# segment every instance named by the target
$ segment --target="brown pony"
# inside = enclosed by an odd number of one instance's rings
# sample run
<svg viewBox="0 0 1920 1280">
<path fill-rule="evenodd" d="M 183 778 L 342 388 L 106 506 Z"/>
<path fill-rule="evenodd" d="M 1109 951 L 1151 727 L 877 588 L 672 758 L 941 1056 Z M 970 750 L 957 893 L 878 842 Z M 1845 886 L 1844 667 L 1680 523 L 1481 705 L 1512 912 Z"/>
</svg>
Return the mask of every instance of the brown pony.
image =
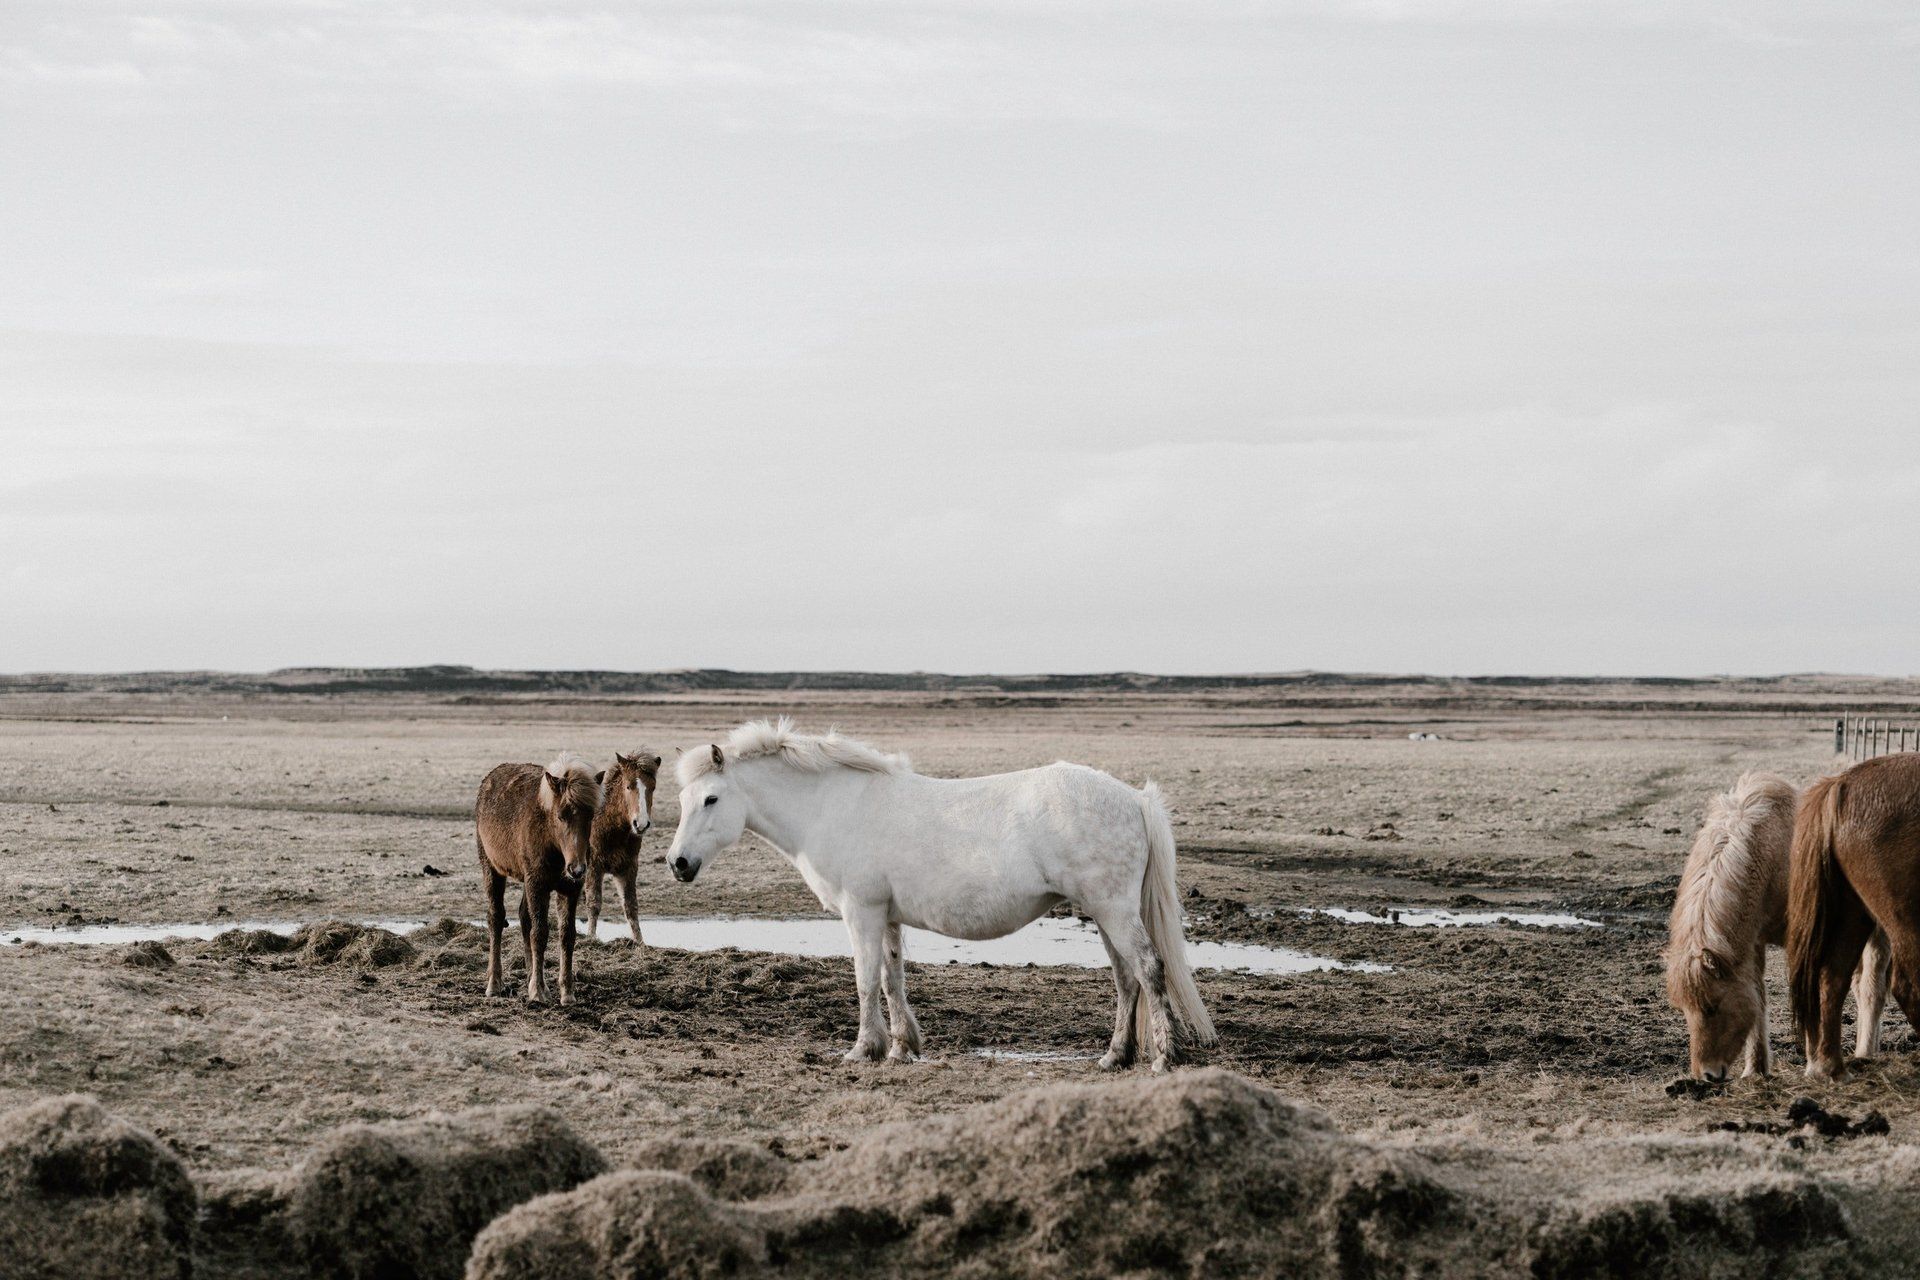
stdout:
<svg viewBox="0 0 1920 1280">
<path fill-rule="evenodd" d="M 1806 788 L 1797 811 L 1790 870 L 1787 941 L 1791 1003 L 1807 1055 L 1807 1075 L 1839 1078 L 1846 1070 L 1840 1047 L 1841 1007 L 1848 979 L 1877 925 L 1886 932 L 1892 959 L 1891 992 L 1910 1022 L 1920 1028 L 1920 754 L 1904 753 L 1872 758 Z"/>
<path fill-rule="evenodd" d="M 501 936 L 505 923 L 504 893 L 508 879 L 522 884 L 519 913 L 529 972 L 526 998 L 531 1004 L 548 998 L 544 964 L 548 932 L 548 896 L 557 890 L 563 899 L 559 1004 L 572 1003 L 572 964 L 576 933 L 575 910 L 588 864 L 592 824 L 602 802 L 601 787 L 587 764 L 565 753 L 545 769 L 533 764 L 500 764 L 481 783 L 476 802 L 476 831 L 482 877 L 488 900 L 489 956 L 486 994 L 493 997 L 501 988 Z"/>
<path fill-rule="evenodd" d="M 595 939 L 601 912 L 603 879 L 610 873 L 620 885 L 625 913 L 635 945 L 643 943 L 637 913 L 636 886 L 641 837 L 651 827 L 653 799 L 661 757 L 640 752 L 630 756 L 616 753 L 614 765 L 599 775 L 606 798 L 593 823 L 586 885 L 587 935 Z"/>
<path fill-rule="evenodd" d="M 1666 957 L 1668 998 L 1687 1018 L 1691 1075 L 1715 1083 L 1725 1080 L 1736 1062 L 1744 1058 L 1745 1074 L 1768 1074 L 1770 1066 L 1765 974 L 1767 946 L 1783 944 L 1796 791 L 1788 781 L 1768 773 L 1747 773 L 1726 793 L 1712 797 L 1684 868 L 1670 920 Z M 1863 960 L 1854 987 L 1858 1008 L 1857 1051 L 1864 1057 L 1876 1051 L 1886 983 L 1884 940 L 1876 937 L 1876 945 Z"/>
</svg>

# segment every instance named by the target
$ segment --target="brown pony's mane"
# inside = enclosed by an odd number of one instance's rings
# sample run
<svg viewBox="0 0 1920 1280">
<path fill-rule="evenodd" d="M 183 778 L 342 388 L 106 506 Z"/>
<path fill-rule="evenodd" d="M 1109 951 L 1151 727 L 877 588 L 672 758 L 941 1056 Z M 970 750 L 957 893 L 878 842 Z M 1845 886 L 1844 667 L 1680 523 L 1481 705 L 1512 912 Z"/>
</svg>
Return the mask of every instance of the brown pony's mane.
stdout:
<svg viewBox="0 0 1920 1280">
<path fill-rule="evenodd" d="M 1754 882 L 1768 872 L 1754 835 L 1771 813 L 1792 812 L 1797 790 L 1786 780 L 1768 773 L 1747 773 L 1727 792 L 1712 798 L 1685 865 L 1670 919 L 1670 939 L 1666 957 L 1669 994 L 1675 1001 L 1697 1006 L 1710 996 L 1717 980 L 1723 980 L 1740 958 L 1750 953 L 1759 922 L 1753 919 Z"/>
<path fill-rule="evenodd" d="M 567 804 L 583 808 L 590 812 L 597 811 L 604 799 L 603 787 L 588 764 L 572 753 L 563 753 L 546 767 L 540 783 L 540 803 L 551 812 Z M 555 796 L 551 778 L 564 778 L 563 794 Z"/>
</svg>

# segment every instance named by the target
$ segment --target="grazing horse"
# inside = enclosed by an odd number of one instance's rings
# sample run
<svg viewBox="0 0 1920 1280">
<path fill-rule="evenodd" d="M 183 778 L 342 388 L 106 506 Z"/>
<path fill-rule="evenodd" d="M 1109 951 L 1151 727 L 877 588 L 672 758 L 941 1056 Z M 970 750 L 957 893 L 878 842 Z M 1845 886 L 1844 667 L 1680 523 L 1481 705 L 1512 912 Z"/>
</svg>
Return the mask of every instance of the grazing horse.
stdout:
<svg viewBox="0 0 1920 1280">
<path fill-rule="evenodd" d="M 548 932 L 548 896 L 557 891 L 563 899 L 559 1004 L 572 1003 L 572 965 L 576 933 L 575 910 L 588 864 L 592 824 L 602 802 L 601 787 L 587 764 L 565 753 L 545 769 L 533 764 L 500 764 L 481 783 L 476 802 L 476 832 L 482 876 L 488 902 L 489 954 L 486 994 L 493 997 L 501 988 L 501 936 L 505 923 L 504 892 L 509 879 L 522 884 L 519 913 L 529 972 L 526 994 L 530 1003 L 548 998 L 544 964 Z"/>
<path fill-rule="evenodd" d="M 643 942 L 637 913 L 636 884 L 641 837 L 651 826 L 654 794 L 661 757 L 640 752 L 630 756 L 616 753 L 614 765 L 599 775 L 605 798 L 593 824 L 586 887 L 587 935 L 595 939 L 601 913 L 603 881 L 610 873 L 619 885 L 633 941 L 637 946 Z"/>
<path fill-rule="evenodd" d="M 825 907 L 841 915 L 851 939 L 860 1009 L 859 1032 L 847 1060 L 912 1059 L 922 1046 L 919 1028 L 906 999 L 901 934 L 903 924 L 976 941 L 1004 936 L 1068 899 L 1093 917 L 1110 958 L 1118 1001 L 1113 1034 L 1102 1068 L 1129 1066 L 1138 1042 L 1151 1036 L 1152 1068 L 1162 1071 L 1177 1058 L 1176 1029 L 1198 1044 L 1212 1043 L 1215 1034 L 1187 963 L 1175 883 L 1175 852 L 1171 825 L 1157 787 L 1138 791 L 1096 769 L 1065 763 L 988 777 L 941 779 L 915 774 L 906 759 L 840 736 L 802 736 L 784 719 L 743 724 L 721 745 L 683 754 L 677 765 L 682 815 L 667 859 L 678 881 L 692 882 L 705 862 L 752 830 L 790 860 Z"/>
<path fill-rule="evenodd" d="M 1920 1028 L 1920 754 L 1900 753 L 1870 759 L 1807 787 L 1797 809 L 1789 878 L 1787 946 L 1791 1001 L 1806 1052 L 1808 1075 L 1839 1078 L 1846 1070 L 1840 1047 L 1840 1019 L 1847 982 L 1877 926 L 1885 932 L 1891 956 L 1891 991 L 1910 1022 Z"/>
<path fill-rule="evenodd" d="M 1744 1056 L 1745 1074 L 1768 1074 L 1771 1068 L 1765 982 L 1766 948 L 1785 941 L 1789 854 L 1792 842 L 1796 790 L 1788 781 L 1767 773 L 1747 773 L 1727 792 L 1712 798 L 1685 865 L 1671 916 L 1666 954 L 1668 996 L 1687 1019 L 1691 1075 L 1712 1084 L 1726 1080 L 1736 1060 Z M 1887 957 L 1884 936 L 1876 934 L 1853 982 L 1857 1009 L 1856 1052 L 1862 1057 L 1877 1052 L 1886 988 Z"/>
</svg>

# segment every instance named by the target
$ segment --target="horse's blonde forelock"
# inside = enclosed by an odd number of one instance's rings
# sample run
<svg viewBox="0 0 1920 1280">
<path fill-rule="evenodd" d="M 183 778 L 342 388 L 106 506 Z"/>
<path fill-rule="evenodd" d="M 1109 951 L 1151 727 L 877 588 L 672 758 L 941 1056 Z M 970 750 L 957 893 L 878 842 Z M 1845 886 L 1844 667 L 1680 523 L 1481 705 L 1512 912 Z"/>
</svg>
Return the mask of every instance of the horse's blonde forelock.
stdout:
<svg viewBox="0 0 1920 1280">
<path fill-rule="evenodd" d="M 1756 846 L 1755 835 L 1771 816 L 1782 816 L 1790 832 L 1797 793 L 1792 784 L 1775 775 L 1755 772 L 1742 775 L 1730 790 L 1711 799 L 1684 868 L 1671 917 L 1666 957 L 1669 994 L 1676 1002 L 1698 1005 L 1718 980 L 1708 964 L 1735 965 L 1751 951 L 1761 923 L 1753 918 L 1754 882 L 1766 873 L 1763 851 Z"/>
<path fill-rule="evenodd" d="M 568 801 L 598 809 L 604 800 L 602 785 L 591 766 L 573 752 L 563 752 L 546 767 L 541 782 L 541 799 L 551 808 Z M 564 794 L 555 796 L 551 778 L 564 779 Z"/>
<path fill-rule="evenodd" d="M 726 762 L 773 757 L 804 772 L 819 772 L 835 766 L 870 773 L 903 774 L 912 771 L 906 755 L 885 752 L 831 730 L 826 735 L 809 735 L 796 732 L 789 717 L 781 716 L 776 719 L 751 721 L 736 727 L 722 744 L 718 744 Z M 717 769 L 711 749 L 688 750 L 679 757 L 674 770 L 682 788 Z"/>
</svg>

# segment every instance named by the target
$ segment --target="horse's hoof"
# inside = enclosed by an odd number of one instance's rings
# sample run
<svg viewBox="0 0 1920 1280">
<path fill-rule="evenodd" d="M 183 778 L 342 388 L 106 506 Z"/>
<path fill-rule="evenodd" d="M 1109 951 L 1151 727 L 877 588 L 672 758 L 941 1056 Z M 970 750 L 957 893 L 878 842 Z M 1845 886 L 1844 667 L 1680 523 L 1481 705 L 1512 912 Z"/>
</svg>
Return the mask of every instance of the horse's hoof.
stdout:
<svg viewBox="0 0 1920 1280">
<path fill-rule="evenodd" d="M 884 1053 L 882 1046 L 873 1044 L 858 1043 L 844 1055 L 843 1061 L 851 1063 L 856 1062 L 871 1062 L 880 1060 Z"/>
<path fill-rule="evenodd" d="M 902 1062 L 913 1062 L 918 1060 L 918 1053 L 914 1048 L 902 1043 L 895 1043 L 889 1049 L 886 1056 L 889 1061 Z"/>
<path fill-rule="evenodd" d="M 1163 1055 L 1155 1058 L 1152 1063 L 1151 1070 L 1155 1075 L 1167 1073 L 1173 1064 L 1173 1060 L 1169 1056 Z"/>
<path fill-rule="evenodd" d="M 1118 1054 L 1111 1050 L 1098 1059 L 1097 1066 L 1104 1071 L 1114 1071 L 1126 1069 L 1132 1065 L 1131 1057 Z"/>
</svg>

